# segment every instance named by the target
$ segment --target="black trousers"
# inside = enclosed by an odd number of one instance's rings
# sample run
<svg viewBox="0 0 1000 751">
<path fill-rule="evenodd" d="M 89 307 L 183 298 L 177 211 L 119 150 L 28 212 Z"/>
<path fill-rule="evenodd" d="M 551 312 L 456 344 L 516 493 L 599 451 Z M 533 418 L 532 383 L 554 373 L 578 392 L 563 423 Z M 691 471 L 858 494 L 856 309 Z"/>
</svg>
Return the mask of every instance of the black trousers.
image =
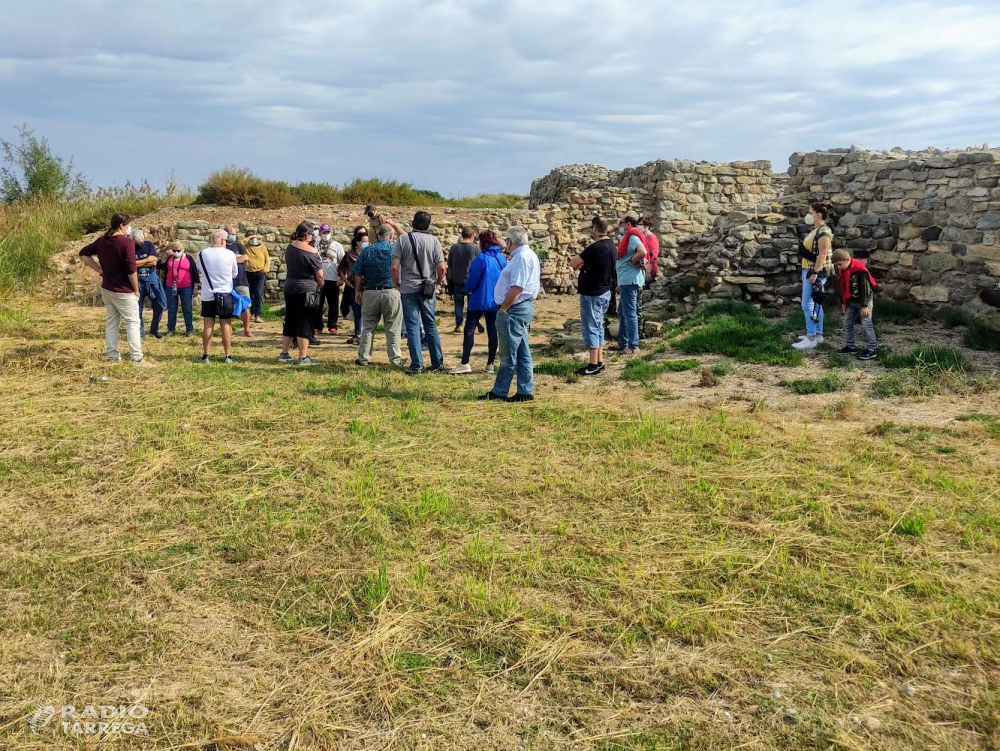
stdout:
<svg viewBox="0 0 1000 751">
<path fill-rule="evenodd" d="M 320 292 L 319 304 L 314 313 L 312 319 L 312 326 L 313 330 L 323 330 L 323 312 L 325 303 L 329 305 L 327 319 L 327 328 L 337 328 L 338 318 L 338 314 L 340 310 L 339 299 L 339 285 L 337 281 L 332 281 L 326 280 Z"/>
</svg>

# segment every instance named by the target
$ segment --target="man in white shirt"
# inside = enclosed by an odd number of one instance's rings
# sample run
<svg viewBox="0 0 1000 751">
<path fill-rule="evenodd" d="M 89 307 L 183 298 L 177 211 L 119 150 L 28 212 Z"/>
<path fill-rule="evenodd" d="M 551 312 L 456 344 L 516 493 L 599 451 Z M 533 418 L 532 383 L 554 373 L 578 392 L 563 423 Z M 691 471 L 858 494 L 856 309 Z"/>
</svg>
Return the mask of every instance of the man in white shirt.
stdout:
<svg viewBox="0 0 1000 751">
<path fill-rule="evenodd" d="M 499 308 L 497 319 L 499 342 L 500 365 L 493 389 L 482 396 L 478 400 L 496 400 L 513 402 L 534 401 L 533 380 L 533 364 L 528 340 L 530 324 L 534 314 L 532 302 L 536 299 L 540 291 L 540 261 L 530 246 L 528 232 L 520 226 L 513 226 L 505 234 L 505 244 L 510 260 L 502 271 L 494 290 L 494 299 Z M 508 397 L 511 382 L 516 377 L 516 393 Z"/>
<path fill-rule="evenodd" d="M 334 335 L 338 334 L 338 318 L 340 302 L 339 298 L 340 288 L 343 284 L 339 277 L 338 268 L 346 253 L 345 249 L 341 243 L 333 239 L 331 225 L 323 224 L 319 229 L 319 243 L 316 247 L 321 257 L 324 275 L 324 284 L 320 292 L 320 300 L 313 317 L 313 330 L 315 334 L 322 331 L 324 305 L 328 304 L 327 326 L 329 334 Z M 344 294 L 350 294 L 346 289 Z"/>
<path fill-rule="evenodd" d="M 205 248 L 198 254 L 197 263 L 202 274 L 201 285 L 201 315 L 203 319 L 203 355 L 198 362 L 205 364 L 210 363 L 209 352 L 214 332 L 215 318 L 219 318 L 226 363 L 234 363 L 231 356 L 232 326 L 232 308 L 230 304 L 228 311 L 218 309 L 215 294 L 232 295 L 234 283 L 239 274 L 239 268 L 236 255 L 227 248 L 227 230 L 217 229 L 211 233 L 210 246 Z"/>
</svg>

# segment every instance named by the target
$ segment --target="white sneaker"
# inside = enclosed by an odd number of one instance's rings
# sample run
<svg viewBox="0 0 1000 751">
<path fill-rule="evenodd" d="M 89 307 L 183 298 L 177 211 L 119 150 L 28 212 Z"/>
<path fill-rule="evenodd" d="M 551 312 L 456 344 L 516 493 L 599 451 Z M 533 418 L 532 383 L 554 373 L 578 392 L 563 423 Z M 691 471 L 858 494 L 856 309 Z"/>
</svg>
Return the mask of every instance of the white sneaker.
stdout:
<svg viewBox="0 0 1000 751">
<path fill-rule="evenodd" d="M 807 338 L 792 345 L 794 349 L 799 350 L 806 350 L 815 349 L 818 344 L 818 340 L 811 341 Z"/>
<path fill-rule="evenodd" d="M 449 370 L 448 373 L 451 375 L 457 375 L 468 374 L 472 373 L 472 369 L 470 363 L 465 363 Z"/>
<path fill-rule="evenodd" d="M 489 363 L 484 366 L 484 373 L 491 374 L 495 373 L 495 363 Z"/>
<path fill-rule="evenodd" d="M 146 369 L 154 367 L 154 365 L 144 358 L 141 360 L 131 360 L 133 366 L 140 369 Z"/>
<path fill-rule="evenodd" d="M 822 334 L 818 334 L 815 338 L 816 344 L 820 344 L 824 343 L 824 337 Z M 808 339 L 808 335 L 799 335 L 798 340 L 801 341 Z"/>
</svg>

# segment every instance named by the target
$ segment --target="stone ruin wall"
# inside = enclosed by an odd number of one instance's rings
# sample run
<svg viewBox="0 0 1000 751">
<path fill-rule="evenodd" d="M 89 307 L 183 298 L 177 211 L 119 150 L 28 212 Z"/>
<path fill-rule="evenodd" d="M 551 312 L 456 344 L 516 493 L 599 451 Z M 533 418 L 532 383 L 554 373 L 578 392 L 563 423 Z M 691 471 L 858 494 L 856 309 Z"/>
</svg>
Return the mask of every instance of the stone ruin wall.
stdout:
<svg viewBox="0 0 1000 751">
<path fill-rule="evenodd" d="M 843 216 L 836 231 L 838 244 L 845 245 L 860 257 L 867 257 L 874 276 L 880 281 L 881 295 L 924 304 L 964 307 L 974 312 L 991 306 L 1000 308 L 1000 151 L 985 149 L 945 152 L 934 150 L 907 152 L 897 149 L 890 152 L 865 151 L 854 148 L 791 155 L 786 193 L 830 200 Z"/>
</svg>

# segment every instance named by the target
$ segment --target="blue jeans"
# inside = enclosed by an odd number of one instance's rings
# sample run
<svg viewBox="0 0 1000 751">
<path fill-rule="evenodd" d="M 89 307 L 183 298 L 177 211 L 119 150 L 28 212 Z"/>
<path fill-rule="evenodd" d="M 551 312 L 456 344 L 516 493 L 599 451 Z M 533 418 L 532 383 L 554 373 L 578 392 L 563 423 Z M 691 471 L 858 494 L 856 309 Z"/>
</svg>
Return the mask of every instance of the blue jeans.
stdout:
<svg viewBox="0 0 1000 751">
<path fill-rule="evenodd" d="M 823 334 L 824 318 L 824 312 L 822 306 L 816 306 L 812 299 L 812 294 L 813 284 L 808 280 L 809 269 L 802 269 L 802 295 L 801 306 L 804 312 L 807 334 L 807 336 L 812 337 Z M 813 322 L 811 318 L 814 307 L 818 307 L 818 322 Z"/>
<path fill-rule="evenodd" d="M 266 272 L 246 272 L 250 290 L 251 306 L 250 311 L 251 315 L 257 316 L 261 315 L 263 302 L 266 277 Z"/>
<path fill-rule="evenodd" d="M 461 329 L 464 319 L 464 314 L 465 302 L 468 296 L 464 284 L 453 284 L 453 293 L 456 327 Z"/>
<path fill-rule="evenodd" d="M 506 314 L 501 311 L 497 316 L 497 325 L 499 341 L 500 364 L 492 391 L 496 395 L 504 397 L 508 396 L 511 382 L 516 377 L 516 393 L 520 394 L 533 395 L 533 364 L 529 344 L 529 327 L 534 313 L 531 301 L 525 301 L 511 306 Z"/>
<path fill-rule="evenodd" d="M 610 290 L 599 296 L 580 295 L 580 306 L 582 335 L 585 345 L 589 348 L 599 348 L 605 344 L 604 331 L 605 316 L 611 297 Z"/>
<path fill-rule="evenodd" d="M 619 324 L 618 343 L 621 348 L 637 349 L 639 344 L 639 337 L 638 302 L 640 290 L 640 285 L 620 285 L 619 290 Z"/>
<path fill-rule="evenodd" d="M 168 317 L 167 328 L 169 332 L 174 332 L 176 328 L 178 301 L 182 308 L 186 332 L 190 333 L 194 331 L 193 322 L 193 314 L 192 303 L 193 287 L 189 286 L 179 288 L 175 291 L 172 286 L 166 289 L 168 309 Z"/>
<path fill-rule="evenodd" d="M 147 276 L 138 277 L 140 295 L 138 303 L 141 331 L 144 336 L 144 327 L 142 327 L 142 316 L 145 300 L 149 298 L 152 308 L 152 316 L 150 328 L 150 333 L 154 335 L 158 333 L 159 324 L 163 313 L 167 307 L 166 295 L 158 275 L 154 273 Z"/>
<path fill-rule="evenodd" d="M 423 361 L 421 343 L 421 323 L 427 339 L 431 368 L 439 368 L 443 362 L 443 352 L 439 333 L 436 326 L 435 298 L 425 299 L 420 292 L 402 294 L 402 303 L 404 323 L 407 335 L 407 345 L 410 357 L 410 370 L 423 370 Z"/>
</svg>

